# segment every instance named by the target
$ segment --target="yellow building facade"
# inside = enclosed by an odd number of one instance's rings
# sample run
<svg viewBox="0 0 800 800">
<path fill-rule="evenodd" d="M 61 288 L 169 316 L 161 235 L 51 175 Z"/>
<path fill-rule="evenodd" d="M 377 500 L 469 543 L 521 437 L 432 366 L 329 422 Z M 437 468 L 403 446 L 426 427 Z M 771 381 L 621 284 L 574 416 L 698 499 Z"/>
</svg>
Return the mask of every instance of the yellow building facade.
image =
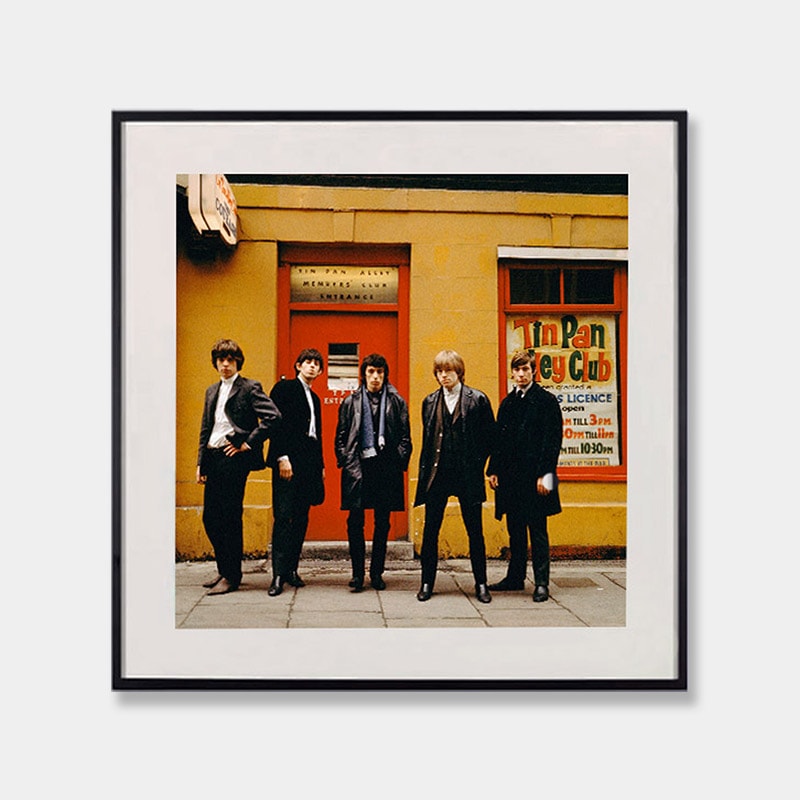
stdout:
<svg viewBox="0 0 800 800">
<path fill-rule="evenodd" d="M 466 363 L 465 383 L 486 392 L 495 411 L 506 392 L 508 355 L 517 335 L 528 349 L 541 345 L 542 371 L 559 379 L 555 364 L 570 365 L 574 388 L 595 368 L 601 373 L 612 356 L 597 358 L 597 341 L 587 341 L 579 356 L 575 346 L 561 362 L 538 339 L 540 331 L 556 330 L 572 343 L 599 331 L 613 338 L 614 397 L 608 392 L 609 411 L 604 426 L 589 428 L 589 413 L 570 399 L 590 394 L 565 391 L 561 403 L 575 423 L 567 423 L 573 461 L 559 471 L 563 512 L 549 520 L 553 555 L 607 557 L 624 555 L 626 542 L 625 371 L 628 199 L 626 194 L 449 189 L 400 186 L 395 188 L 234 182 L 230 180 L 239 218 L 236 247 L 198 248 L 179 191 L 177 256 L 176 557 L 210 557 L 211 549 L 202 526 L 202 488 L 194 479 L 204 390 L 218 378 L 209 358 L 212 342 L 225 336 L 237 340 L 246 355 L 242 375 L 261 381 L 267 392 L 282 375 L 293 377 L 292 358 L 307 332 L 342 331 L 343 342 L 319 348 L 327 358 L 324 402 L 332 407 L 322 435 L 332 441 L 335 407 L 348 381 L 332 375 L 341 347 L 355 360 L 372 351 L 370 330 L 379 342 L 391 339 L 390 378 L 408 401 L 414 450 L 407 477 L 408 500 L 413 502 L 422 434 L 420 410 L 423 398 L 438 387 L 432 373 L 433 356 L 443 348 L 457 349 Z M 245 500 L 245 554 L 262 558 L 269 550 L 272 526 L 270 470 L 250 474 Z M 309 540 L 346 541 L 345 512 L 338 512 L 339 476 L 335 463 L 326 458 L 327 509 L 310 523 Z M 442 558 L 467 556 L 467 537 L 455 502 L 448 508 L 439 542 Z M 425 510 L 407 504 L 407 514 L 393 515 L 392 539 L 409 540 L 419 552 Z M 504 522 L 495 521 L 492 494 L 487 485 L 484 525 L 488 556 L 500 557 L 508 543 Z M 608 437 L 612 444 L 605 448 L 599 437 Z"/>
</svg>

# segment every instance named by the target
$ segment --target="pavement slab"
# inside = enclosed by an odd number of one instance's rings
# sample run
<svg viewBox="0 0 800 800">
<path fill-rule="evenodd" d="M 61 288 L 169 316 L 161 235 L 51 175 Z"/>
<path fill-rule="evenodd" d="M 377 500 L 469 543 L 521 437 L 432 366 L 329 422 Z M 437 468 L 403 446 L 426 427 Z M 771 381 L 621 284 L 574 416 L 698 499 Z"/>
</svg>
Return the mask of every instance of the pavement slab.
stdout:
<svg viewBox="0 0 800 800">
<path fill-rule="evenodd" d="M 266 593 L 272 579 L 270 561 L 256 560 L 243 562 L 243 581 L 238 591 L 213 597 L 201 584 L 216 575 L 214 562 L 179 562 L 175 570 L 175 626 L 184 629 L 299 628 L 358 628 L 615 627 L 626 625 L 626 565 L 624 561 L 554 561 L 551 565 L 550 599 L 543 603 L 532 603 L 533 583 L 529 578 L 521 592 L 492 592 L 492 603 L 484 604 L 477 601 L 469 559 L 440 560 L 432 598 L 424 603 L 415 599 L 420 583 L 419 563 L 405 559 L 388 562 L 383 576 L 387 589 L 376 591 L 366 582 L 364 592 L 354 594 L 348 585 L 352 573 L 348 558 L 302 560 L 299 571 L 307 586 L 300 588 L 286 586 L 281 595 L 272 598 Z M 506 574 L 507 561 L 491 558 L 488 567 L 488 583 L 496 582 Z"/>
</svg>

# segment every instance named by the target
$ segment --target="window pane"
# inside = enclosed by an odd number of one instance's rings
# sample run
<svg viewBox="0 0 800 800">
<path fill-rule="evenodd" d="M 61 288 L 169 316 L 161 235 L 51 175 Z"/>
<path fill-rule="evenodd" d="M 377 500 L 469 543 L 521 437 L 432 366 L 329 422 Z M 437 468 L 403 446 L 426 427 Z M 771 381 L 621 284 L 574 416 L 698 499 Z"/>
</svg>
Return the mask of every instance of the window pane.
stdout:
<svg viewBox="0 0 800 800">
<path fill-rule="evenodd" d="M 359 343 L 329 343 L 327 363 L 328 367 L 328 390 L 351 391 L 358 387 L 359 373 Z"/>
<path fill-rule="evenodd" d="M 565 303 L 588 304 L 614 304 L 614 269 L 564 269 L 564 281 Z"/>
<path fill-rule="evenodd" d="M 559 270 L 553 269 L 511 269 L 509 273 L 510 281 L 510 304 L 557 304 L 559 300 Z"/>
</svg>

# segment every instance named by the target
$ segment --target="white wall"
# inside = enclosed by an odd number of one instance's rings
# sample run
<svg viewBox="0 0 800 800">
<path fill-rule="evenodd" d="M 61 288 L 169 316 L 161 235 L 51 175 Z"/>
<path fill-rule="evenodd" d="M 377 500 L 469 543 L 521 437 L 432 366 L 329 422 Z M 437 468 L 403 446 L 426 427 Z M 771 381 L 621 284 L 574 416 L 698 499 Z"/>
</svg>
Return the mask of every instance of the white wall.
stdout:
<svg viewBox="0 0 800 800">
<path fill-rule="evenodd" d="M 695 780 L 727 798 L 782 796 L 793 760 L 779 722 L 798 702 L 790 640 L 796 639 L 797 524 L 793 507 L 797 427 L 794 418 L 797 260 L 790 247 L 797 228 L 796 46 L 785 3 L 704 9 L 683 0 L 661 5 L 627 2 L 553 4 L 526 15 L 527 4 L 503 1 L 482 7 L 408 3 L 387 7 L 386 17 L 364 3 L 366 23 L 378 22 L 375 34 L 351 24 L 350 3 L 257 5 L 187 4 L 185 11 L 149 2 L 105 12 L 88 3 L 18 7 L 1 58 L 4 78 L 3 217 L 5 221 L 2 328 L 7 349 L 2 411 L 5 460 L 3 606 L 3 716 L 9 739 L 4 777 L 25 797 L 51 797 L 81 789 L 92 796 L 211 797 L 226 791 L 318 797 L 338 786 L 350 795 L 496 797 L 514 788 L 526 796 L 622 798 L 696 796 Z M 110 693 L 110 236 L 111 109 L 472 109 L 688 110 L 690 115 L 690 685 L 688 694 L 305 695 L 283 694 L 114 694 Z"/>
</svg>

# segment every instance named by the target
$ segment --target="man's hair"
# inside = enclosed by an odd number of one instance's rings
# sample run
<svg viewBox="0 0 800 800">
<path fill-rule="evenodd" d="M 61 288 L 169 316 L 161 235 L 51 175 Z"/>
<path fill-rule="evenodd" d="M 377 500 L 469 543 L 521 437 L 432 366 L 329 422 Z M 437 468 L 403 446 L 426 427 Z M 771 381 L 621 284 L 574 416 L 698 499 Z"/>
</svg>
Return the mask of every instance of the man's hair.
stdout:
<svg viewBox="0 0 800 800">
<path fill-rule="evenodd" d="M 456 351 L 447 349 L 441 351 L 435 356 L 433 364 L 433 373 L 435 377 L 438 370 L 454 370 L 457 374 L 460 381 L 464 381 L 465 371 L 465 367 L 463 359 Z"/>
<path fill-rule="evenodd" d="M 510 365 L 512 369 L 517 368 L 525 364 L 533 365 L 534 359 L 532 355 L 526 350 L 517 350 L 512 353 L 511 358 Z"/>
<path fill-rule="evenodd" d="M 366 369 L 371 366 L 379 369 L 383 369 L 384 377 L 384 381 L 388 383 L 389 373 L 389 367 L 385 357 L 377 353 L 373 353 L 363 358 L 360 368 L 360 374 L 362 383 L 365 381 Z"/>
<path fill-rule="evenodd" d="M 231 339 L 219 339 L 213 346 L 211 352 L 211 359 L 212 365 L 216 368 L 218 359 L 228 356 L 235 358 L 237 366 L 237 371 L 241 369 L 245 358 L 243 352 L 237 342 Z"/>
<path fill-rule="evenodd" d="M 322 354 L 317 349 L 309 348 L 305 348 L 298 355 L 294 363 L 296 372 L 299 372 L 297 365 L 302 363 L 307 360 L 316 361 L 319 365 L 320 371 L 324 370 L 324 362 Z"/>
</svg>

